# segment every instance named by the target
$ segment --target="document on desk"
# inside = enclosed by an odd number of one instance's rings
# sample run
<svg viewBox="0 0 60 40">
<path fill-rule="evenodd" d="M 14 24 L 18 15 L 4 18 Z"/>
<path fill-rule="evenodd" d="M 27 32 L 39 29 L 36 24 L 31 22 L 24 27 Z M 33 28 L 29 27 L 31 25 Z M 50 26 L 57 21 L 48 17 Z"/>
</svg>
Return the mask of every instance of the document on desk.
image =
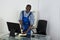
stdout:
<svg viewBox="0 0 60 40">
<path fill-rule="evenodd" d="M 26 36 L 26 34 L 19 34 L 19 36 Z"/>
</svg>

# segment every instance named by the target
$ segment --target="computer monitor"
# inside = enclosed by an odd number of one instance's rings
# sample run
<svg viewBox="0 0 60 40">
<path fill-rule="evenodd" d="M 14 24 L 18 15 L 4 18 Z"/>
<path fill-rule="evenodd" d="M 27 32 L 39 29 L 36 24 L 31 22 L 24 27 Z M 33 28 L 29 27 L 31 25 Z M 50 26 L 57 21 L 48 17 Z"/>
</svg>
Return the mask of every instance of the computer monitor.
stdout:
<svg viewBox="0 0 60 40">
<path fill-rule="evenodd" d="M 7 22 L 8 29 L 10 32 L 10 36 L 14 36 L 13 35 L 15 36 L 15 33 L 21 33 L 21 31 L 19 23 Z"/>
</svg>

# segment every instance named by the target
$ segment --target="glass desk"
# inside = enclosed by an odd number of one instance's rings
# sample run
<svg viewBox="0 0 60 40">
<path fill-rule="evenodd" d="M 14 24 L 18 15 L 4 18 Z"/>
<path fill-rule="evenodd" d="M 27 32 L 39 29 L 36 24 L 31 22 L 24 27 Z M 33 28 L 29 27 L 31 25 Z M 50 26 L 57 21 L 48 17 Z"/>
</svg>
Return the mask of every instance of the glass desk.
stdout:
<svg viewBox="0 0 60 40">
<path fill-rule="evenodd" d="M 21 35 L 19 35 L 15 37 L 9 37 L 9 34 L 7 34 L 2 36 L 1 35 L 0 40 L 50 40 L 50 37 L 46 35 L 44 35 L 34 34 L 34 37 L 29 38 L 25 37 L 21 37 Z M 23 34 L 22 33 L 22 35 L 23 35 Z"/>
</svg>

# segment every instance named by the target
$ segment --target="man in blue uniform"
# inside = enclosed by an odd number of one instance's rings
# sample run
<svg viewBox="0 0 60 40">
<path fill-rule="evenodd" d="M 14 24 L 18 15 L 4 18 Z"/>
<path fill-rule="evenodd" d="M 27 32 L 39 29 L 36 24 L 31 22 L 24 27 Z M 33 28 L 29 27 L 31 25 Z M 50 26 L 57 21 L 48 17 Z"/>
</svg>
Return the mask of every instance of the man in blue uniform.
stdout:
<svg viewBox="0 0 60 40">
<path fill-rule="evenodd" d="M 31 9 L 31 5 L 28 4 L 26 7 L 26 10 L 21 11 L 20 16 L 20 17 L 19 21 L 22 27 L 24 35 L 26 32 L 27 36 L 31 36 L 31 30 L 34 23 L 34 16 L 32 12 L 30 11 Z"/>
</svg>

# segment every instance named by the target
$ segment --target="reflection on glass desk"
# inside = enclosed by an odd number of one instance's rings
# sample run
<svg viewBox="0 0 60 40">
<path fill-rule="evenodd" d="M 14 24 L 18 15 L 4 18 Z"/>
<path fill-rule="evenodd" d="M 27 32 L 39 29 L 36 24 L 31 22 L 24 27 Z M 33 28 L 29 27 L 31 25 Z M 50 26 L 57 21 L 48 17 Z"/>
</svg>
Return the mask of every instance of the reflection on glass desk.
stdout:
<svg viewBox="0 0 60 40">
<path fill-rule="evenodd" d="M 3 35 L 0 39 L 1 40 L 50 40 L 50 36 L 45 35 L 33 34 L 35 35 L 30 37 L 32 38 L 22 37 L 21 34 L 15 37 L 10 37 L 9 34 L 5 34 L 7 35 Z M 23 34 L 22 33 L 22 35 L 23 35 Z"/>
</svg>

